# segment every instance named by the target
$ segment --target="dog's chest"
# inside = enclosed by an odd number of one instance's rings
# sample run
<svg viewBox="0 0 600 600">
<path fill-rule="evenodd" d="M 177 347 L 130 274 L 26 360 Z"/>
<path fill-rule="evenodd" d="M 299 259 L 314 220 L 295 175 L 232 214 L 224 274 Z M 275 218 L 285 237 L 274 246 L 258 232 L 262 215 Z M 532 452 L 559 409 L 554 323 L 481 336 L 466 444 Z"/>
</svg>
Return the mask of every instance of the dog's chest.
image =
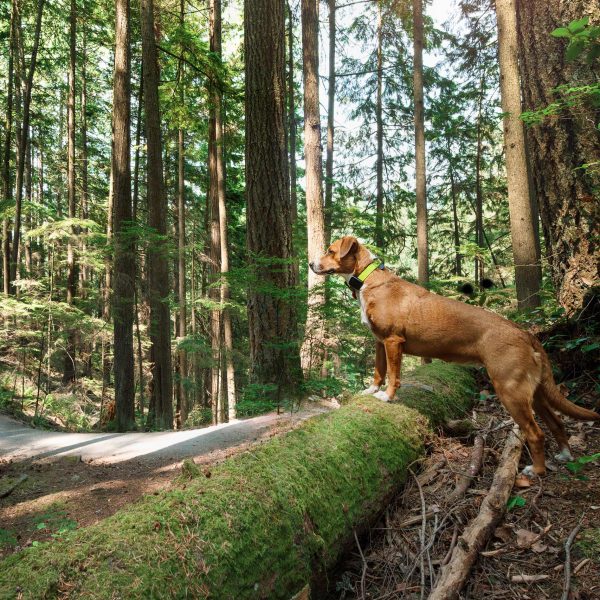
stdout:
<svg viewBox="0 0 600 600">
<path fill-rule="evenodd" d="M 367 315 L 366 308 L 366 302 L 364 298 L 363 292 L 361 289 L 358 294 L 358 297 L 361 309 L 361 319 L 362 323 L 366 326 L 372 331 L 372 326 L 370 321 Z"/>
</svg>

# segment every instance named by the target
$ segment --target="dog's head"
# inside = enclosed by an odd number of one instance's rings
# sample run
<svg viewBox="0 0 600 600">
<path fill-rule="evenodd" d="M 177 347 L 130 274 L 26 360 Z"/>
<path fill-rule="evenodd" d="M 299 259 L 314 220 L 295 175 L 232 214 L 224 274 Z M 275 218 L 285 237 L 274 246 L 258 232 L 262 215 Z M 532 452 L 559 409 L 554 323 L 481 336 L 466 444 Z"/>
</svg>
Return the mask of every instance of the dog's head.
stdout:
<svg viewBox="0 0 600 600">
<path fill-rule="evenodd" d="M 355 236 L 346 236 L 337 240 L 330 245 L 326 252 L 319 260 L 310 262 L 309 265 L 314 272 L 321 275 L 330 274 L 353 274 L 356 267 L 357 258 L 360 248 L 360 244 Z"/>
</svg>

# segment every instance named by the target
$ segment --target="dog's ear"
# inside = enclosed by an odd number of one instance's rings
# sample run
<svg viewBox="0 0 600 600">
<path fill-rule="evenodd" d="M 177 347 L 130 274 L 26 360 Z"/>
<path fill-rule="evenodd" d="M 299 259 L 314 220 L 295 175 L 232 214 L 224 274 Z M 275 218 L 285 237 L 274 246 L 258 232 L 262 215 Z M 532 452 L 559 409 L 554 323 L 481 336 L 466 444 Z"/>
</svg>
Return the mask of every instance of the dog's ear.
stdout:
<svg viewBox="0 0 600 600">
<path fill-rule="evenodd" d="M 346 236 L 342 238 L 340 248 L 340 258 L 343 258 L 350 253 L 357 250 L 358 246 L 358 240 L 353 236 Z"/>
</svg>

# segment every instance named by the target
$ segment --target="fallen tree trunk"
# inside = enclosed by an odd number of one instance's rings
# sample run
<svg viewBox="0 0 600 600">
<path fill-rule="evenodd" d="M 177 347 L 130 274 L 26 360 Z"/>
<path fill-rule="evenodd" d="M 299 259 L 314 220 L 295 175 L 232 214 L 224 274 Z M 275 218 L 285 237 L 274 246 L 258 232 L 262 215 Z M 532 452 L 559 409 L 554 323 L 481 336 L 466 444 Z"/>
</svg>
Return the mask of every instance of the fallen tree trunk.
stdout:
<svg viewBox="0 0 600 600">
<path fill-rule="evenodd" d="M 507 502 L 514 483 L 523 445 L 522 441 L 515 432 L 511 432 L 508 437 L 497 469 L 492 484 L 488 493 L 482 502 L 479 513 L 467 527 L 458 540 L 449 562 L 442 569 L 440 577 L 427 600 L 455 600 L 465 583 L 472 566 L 493 532 L 497 524 L 505 513 Z"/>
<path fill-rule="evenodd" d="M 310 582 L 316 570 L 332 567 L 347 544 L 354 542 L 354 530 L 372 522 L 405 479 L 408 465 L 424 452 L 424 443 L 432 428 L 467 411 L 473 396 L 473 381 L 469 371 L 453 365 L 435 363 L 418 368 L 411 376 L 431 389 L 410 388 L 400 396 L 403 404 L 389 404 L 363 396 L 336 411 L 308 421 L 299 428 L 215 467 L 208 477 L 204 475 L 181 484 L 178 488 L 149 497 L 97 524 L 65 535 L 62 540 L 27 549 L 0 562 L 0 597 L 41 598 L 63 597 L 108 598 L 219 598 L 240 600 L 246 598 L 291 598 Z"/>
</svg>

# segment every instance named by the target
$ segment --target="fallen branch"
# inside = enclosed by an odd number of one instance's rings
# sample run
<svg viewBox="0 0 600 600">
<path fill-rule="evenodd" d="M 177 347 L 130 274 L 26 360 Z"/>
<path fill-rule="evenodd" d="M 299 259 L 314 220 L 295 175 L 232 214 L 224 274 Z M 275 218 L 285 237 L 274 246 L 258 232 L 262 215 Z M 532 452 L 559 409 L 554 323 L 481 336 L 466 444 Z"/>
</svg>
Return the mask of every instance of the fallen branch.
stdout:
<svg viewBox="0 0 600 600">
<path fill-rule="evenodd" d="M 4 498 L 8 496 L 24 481 L 29 478 L 27 474 L 21 474 L 17 480 L 12 483 L 8 488 L 0 492 L 0 499 Z"/>
<path fill-rule="evenodd" d="M 512 489 L 523 445 L 522 441 L 513 430 L 507 438 L 500 462 L 488 494 L 482 502 L 479 513 L 476 518 L 472 520 L 459 539 L 448 564 L 443 567 L 440 578 L 429 596 L 429 600 L 452 600 L 457 598 L 473 565 L 482 549 L 490 538 L 497 524 L 504 514 L 509 496 Z"/>
<path fill-rule="evenodd" d="M 480 471 L 483 461 L 484 441 L 482 436 L 479 435 L 475 438 L 468 471 L 467 475 L 461 475 L 456 485 L 454 490 L 448 497 L 446 503 L 451 504 L 463 497 L 474 479 Z"/>
<path fill-rule="evenodd" d="M 564 580 L 562 600 L 568 600 L 570 591 L 571 575 L 571 547 L 582 525 L 583 519 L 583 515 L 582 515 L 576 527 L 571 532 L 565 543 L 565 549 Z"/>
<path fill-rule="evenodd" d="M 511 583 L 534 583 L 544 581 L 551 578 L 550 576 L 545 574 L 533 575 L 521 574 L 523 575 L 515 575 L 511 577 Z"/>
</svg>

